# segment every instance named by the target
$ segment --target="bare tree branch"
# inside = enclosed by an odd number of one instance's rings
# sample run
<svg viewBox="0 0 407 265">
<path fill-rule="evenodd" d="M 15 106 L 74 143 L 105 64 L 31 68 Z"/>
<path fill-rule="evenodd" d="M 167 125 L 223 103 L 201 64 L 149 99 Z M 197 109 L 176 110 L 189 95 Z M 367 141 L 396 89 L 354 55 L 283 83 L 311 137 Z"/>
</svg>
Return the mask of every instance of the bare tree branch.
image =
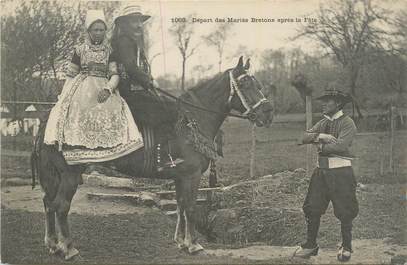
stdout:
<svg viewBox="0 0 407 265">
<path fill-rule="evenodd" d="M 178 48 L 182 57 L 182 68 L 181 83 L 181 87 L 182 91 L 185 91 L 185 79 L 186 65 L 187 59 L 193 55 L 198 45 L 190 49 L 190 45 L 192 37 L 194 34 L 192 24 L 188 23 L 187 21 L 190 21 L 194 14 L 188 16 L 185 22 L 178 22 L 173 24 L 169 30 L 170 34 L 174 36 L 175 41 Z"/>
<path fill-rule="evenodd" d="M 334 54 L 337 60 L 347 72 L 349 84 L 347 86 L 354 97 L 356 93 L 356 84 L 360 71 L 369 55 L 373 51 L 381 53 L 386 53 L 395 51 L 392 43 L 394 40 L 394 31 L 390 30 L 389 17 L 389 11 L 374 5 L 372 0 L 337 0 L 321 6 L 317 14 L 318 22 L 305 24 L 299 30 L 297 35 L 294 39 L 306 37 L 318 41 L 322 47 L 326 48 Z"/>
</svg>

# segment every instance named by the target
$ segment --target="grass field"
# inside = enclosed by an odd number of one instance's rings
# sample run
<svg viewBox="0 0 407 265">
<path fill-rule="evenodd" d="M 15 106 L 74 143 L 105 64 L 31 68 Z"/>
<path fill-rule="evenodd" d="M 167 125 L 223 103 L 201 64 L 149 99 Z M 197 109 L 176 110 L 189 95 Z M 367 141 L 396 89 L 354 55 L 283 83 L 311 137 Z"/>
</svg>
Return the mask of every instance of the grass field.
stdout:
<svg viewBox="0 0 407 265">
<path fill-rule="evenodd" d="M 354 169 L 356 173 L 364 183 L 403 183 L 407 181 L 407 150 L 406 146 L 407 140 L 407 135 L 404 130 L 396 133 L 394 149 L 394 154 L 396 177 L 389 173 L 389 140 L 386 133 L 362 133 L 357 136 L 351 149 L 356 158 L 354 161 Z M 291 171 L 298 168 L 306 168 L 306 146 L 297 144 L 298 140 L 301 136 L 304 130 L 304 125 L 301 123 L 278 123 L 269 128 L 256 128 L 255 176 L 262 176 L 287 170 Z M 224 158 L 219 161 L 220 181 L 224 181 L 228 184 L 247 179 L 249 175 L 251 141 L 251 124 L 234 119 L 231 119 L 224 124 L 223 129 L 225 133 Z M 313 148 L 313 161 L 316 161 L 316 150 Z M 383 169 L 383 176 L 380 175 L 381 162 Z"/>
<path fill-rule="evenodd" d="M 406 182 L 407 178 L 407 133 L 403 131 L 398 131 L 395 138 L 394 155 L 396 176 L 389 176 L 389 150 L 389 141 L 387 133 L 369 134 L 362 134 L 357 136 L 352 147 L 352 151 L 357 158 L 354 162 L 354 169 L 360 180 L 364 183 L 389 183 Z M 297 145 L 297 140 L 301 137 L 305 125 L 301 122 L 280 123 L 275 123 L 269 128 L 256 128 L 255 175 L 257 177 L 275 173 L 287 170 L 291 171 L 298 168 L 306 168 L 306 146 Z M 231 118 L 224 123 L 222 128 L 224 132 L 224 158 L 219 159 L 217 164 L 220 182 L 226 185 L 247 179 L 249 175 L 250 153 L 252 143 L 251 134 L 252 127 L 249 122 Z M 1 159 L 3 176 L 19 175 L 29 177 L 30 169 L 28 157 L 6 156 L 4 151 L 13 150 L 29 152 L 32 147 L 32 136 L 20 135 L 16 137 L 1 137 L 2 154 Z M 317 157 L 314 151 L 313 160 Z"/>
</svg>

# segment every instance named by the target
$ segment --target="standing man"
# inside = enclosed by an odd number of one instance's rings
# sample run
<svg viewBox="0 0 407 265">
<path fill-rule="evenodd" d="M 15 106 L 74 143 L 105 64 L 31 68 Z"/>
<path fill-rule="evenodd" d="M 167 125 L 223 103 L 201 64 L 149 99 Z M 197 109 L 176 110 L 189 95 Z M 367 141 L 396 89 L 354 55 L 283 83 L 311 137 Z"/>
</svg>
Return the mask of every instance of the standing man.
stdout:
<svg viewBox="0 0 407 265">
<path fill-rule="evenodd" d="M 322 100 L 322 106 L 324 118 L 318 122 L 309 130 L 305 132 L 302 140 L 302 144 L 315 144 L 318 148 L 318 166 L 313 172 L 304 204 L 303 209 L 306 218 L 307 226 L 307 241 L 298 248 L 294 254 L 295 257 L 309 258 L 310 256 L 317 255 L 319 247 L 316 240 L 319 228 L 321 215 L 324 214 L 330 202 L 332 201 L 335 216 L 341 221 L 341 227 L 342 243 L 337 255 L 338 261 L 347 261 L 351 258 L 352 248 L 351 242 L 352 238 L 352 220 L 358 215 L 358 204 L 356 196 L 356 182 L 352 167 L 352 157 L 349 150 L 356 134 L 356 127 L 353 120 L 348 116 L 343 113 L 342 109 L 347 103 L 352 101 L 352 97 L 337 90 L 327 90 L 324 95 L 316 99 Z"/>
</svg>

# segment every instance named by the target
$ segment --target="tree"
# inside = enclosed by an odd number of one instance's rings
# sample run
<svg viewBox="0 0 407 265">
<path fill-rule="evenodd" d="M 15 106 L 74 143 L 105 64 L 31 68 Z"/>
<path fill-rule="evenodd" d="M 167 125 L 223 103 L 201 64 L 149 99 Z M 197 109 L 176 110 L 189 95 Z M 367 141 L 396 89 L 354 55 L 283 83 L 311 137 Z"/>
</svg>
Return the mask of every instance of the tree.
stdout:
<svg viewBox="0 0 407 265">
<path fill-rule="evenodd" d="M 201 80 L 205 77 L 205 73 L 209 72 L 213 67 L 213 65 L 206 65 L 197 64 L 199 65 L 195 65 L 192 69 L 192 73 L 194 74 L 195 78 L 198 82 Z"/>
<path fill-rule="evenodd" d="M 397 38 L 396 42 L 397 48 L 402 54 L 407 55 L 407 11 L 405 10 L 401 10 L 396 17 L 395 23 Z"/>
<path fill-rule="evenodd" d="M 179 80 L 175 75 L 171 74 L 164 74 L 166 75 L 159 76 L 155 79 L 159 86 L 161 88 L 170 92 L 175 95 L 180 95 L 182 91 L 179 91 L 178 85 L 179 81 Z"/>
<path fill-rule="evenodd" d="M 173 23 L 172 27 L 169 30 L 170 34 L 173 35 L 176 44 L 181 54 L 182 58 L 182 69 L 181 84 L 181 88 L 185 93 L 185 79 L 186 63 L 188 59 L 193 55 L 198 45 L 191 48 L 191 40 L 194 34 L 193 24 L 189 23 L 192 19 L 193 15 L 189 15 L 185 22 L 181 22 Z"/>
<path fill-rule="evenodd" d="M 230 36 L 231 30 L 233 24 L 229 23 L 222 23 L 218 24 L 215 30 L 207 36 L 203 37 L 205 41 L 209 46 L 214 46 L 218 54 L 218 71 L 221 72 L 222 70 L 222 65 L 224 52 L 224 48 L 228 38 Z"/>
<path fill-rule="evenodd" d="M 1 18 L 2 37 L 1 41 L 2 53 L 2 90 L 3 98 L 7 100 L 47 100 L 46 92 L 41 90 L 41 86 L 33 85 L 33 73 L 38 73 L 40 78 L 47 75 L 51 72 L 52 76 L 56 77 L 56 69 L 61 61 L 69 57 L 71 53 L 72 47 L 79 35 L 81 22 L 80 24 L 78 12 L 58 1 L 35 1 L 25 2 L 16 7 L 15 12 Z M 22 112 L 26 106 L 20 105 L 15 105 L 14 112 Z"/>
<path fill-rule="evenodd" d="M 407 61 L 399 55 L 377 54 L 369 59 L 368 64 L 365 65 L 361 71 L 360 78 L 358 82 L 359 86 L 364 93 L 362 93 L 364 103 L 370 107 L 383 108 L 391 104 L 398 106 L 405 106 L 407 87 Z"/>
<path fill-rule="evenodd" d="M 81 25 L 78 12 L 69 7 L 65 6 L 60 2 L 54 1 L 50 2 L 42 1 L 32 1 L 30 2 L 23 2 L 21 6 L 17 7 L 14 15 L 2 17 L 1 23 L 2 27 L 2 41 L 4 64 L 4 69 L 2 68 L 8 79 L 11 79 L 22 87 L 26 79 L 31 79 L 33 73 L 38 72 L 40 76 L 47 75 L 51 69 L 52 75 L 56 78 L 56 67 L 65 59 L 69 58 L 72 52 L 72 47 L 76 41 L 80 33 L 80 29 Z"/>
<path fill-rule="evenodd" d="M 289 66 L 287 52 L 280 50 L 273 50 L 269 49 L 262 52 L 261 57 L 260 69 L 255 74 L 264 86 L 264 94 L 268 95 L 269 98 L 273 100 L 276 110 L 280 113 L 284 113 L 290 111 L 299 111 L 300 109 L 301 100 L 295 90 L 291 87 L 291 83 L 289 77 Z"/>
<path fill-rule="evenodd" d="M 85 17 L 88 10 L 93 9 L 101 9 L 103 10 L 108 24 L 113 23 L 113 18 L 115 18 L 115 14 L 120 10 L 120 7 L 122 3 L 122 1 L 116 1 L 118 0 L 112 1 L 98 1 L 92 0 L 94 1 L 87 1 L 81 5 L 80 3 L 79 5 L 80 13 L 83 18 Z"/>
<path fill-rule="evenodd" d="M 292 78 L 291 84 L 297 89 L 297 90 L 300 94 L 301 98 L 302 98 L 303 102 L 306 102 L 306 96 L 310 96 L 312 93 L 312 89 L 309 84 L 309 82 L 306 75 L 303 74 L 305 73 L 299 72 Z"/>
<path fill-rule="evenodd" d="M 321 6 L 317 16 L 318 20 L 316 23 L 309 23 L 302 27 L 297 37 L 305 36 L 315 40 L 324 48 L 334 55 L 337 61 L 342 65 L 348 88 L 353 96 L 356 96 L 357 82 L 360 71 L 366 62 L 366 58 L 371 55 L 371 51 L 378 52 L 389 52 L 393 50 L 391 42 L 392 35 L 389 31 L 385 30 L 386 27 L 390 28 L 389 11 L 374 5 L 373 0 L 335 0 L 329 4 Z M 361 115 L 360 111 L 357 107 L 358 114 Z"/>
</svg>

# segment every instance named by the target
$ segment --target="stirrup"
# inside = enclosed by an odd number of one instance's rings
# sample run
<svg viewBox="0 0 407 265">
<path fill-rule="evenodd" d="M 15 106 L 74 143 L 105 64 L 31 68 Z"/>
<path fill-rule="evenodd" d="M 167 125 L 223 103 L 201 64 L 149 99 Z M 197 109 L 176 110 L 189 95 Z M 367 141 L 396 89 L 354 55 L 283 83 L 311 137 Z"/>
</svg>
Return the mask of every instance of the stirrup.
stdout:
<svg viewBox="0 0 407 265">
<path fill-rule="evenodd" d="M 178 165 L 184 162 L 184 160 L 180 158 L 178 158 L 174 160 L 173 161 L 171 157 L 170 160 L 170 161 L 166 163 L 162 166 L 157 167 L 157 171 L 159 171 L 159 172 L 164 170 L 165 169 L 173 169 Z"/>
</svg>

